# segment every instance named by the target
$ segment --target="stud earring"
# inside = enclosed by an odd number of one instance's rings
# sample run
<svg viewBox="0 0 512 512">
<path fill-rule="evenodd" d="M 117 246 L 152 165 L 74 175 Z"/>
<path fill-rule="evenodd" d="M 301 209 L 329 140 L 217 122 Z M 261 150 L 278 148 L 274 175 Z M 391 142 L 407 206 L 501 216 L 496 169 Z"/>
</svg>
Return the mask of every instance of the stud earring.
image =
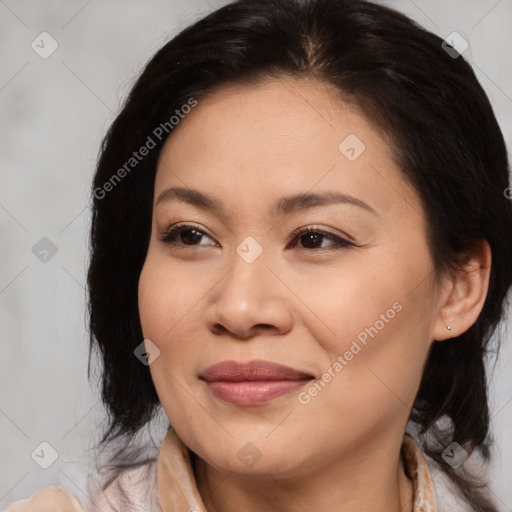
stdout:
<svg viewBox="0 0 512 512">
<path fill-rule="evenodd" d="M 447 327 L 448 330 L 451 330 L 451 326 L 449 324 Z"/>
</svg>

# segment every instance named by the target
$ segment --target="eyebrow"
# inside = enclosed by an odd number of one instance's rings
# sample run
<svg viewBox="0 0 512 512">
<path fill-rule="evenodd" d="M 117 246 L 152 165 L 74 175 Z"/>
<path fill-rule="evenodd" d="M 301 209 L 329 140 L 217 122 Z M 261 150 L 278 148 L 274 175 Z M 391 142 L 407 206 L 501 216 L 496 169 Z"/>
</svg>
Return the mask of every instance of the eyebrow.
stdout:
<svg viewBox="0 0 512 512">
<path fill-rule="evenodd" d="M 374 208 L 360 199 L 353 196 L 341 193 L 331 192 L 324 192 L 320 193 L 307 193 L 297 194 L 281 198 L 276 201 L 271 209 L 271 213 L 276 216 L 281 215 L 286 215 L 292 212 L 300 211 L 320 206 L 325 206 L 335 204 L 346 204 L 359 207 L 377 216 L 380 216 Z M 177 200 L 191 205 L 203 210 L 208 210 L 226 217 L 226 211 L 221 201 L 209 195 L 190 188 L 172 187 L 163 191 L 156 200 L 155 207 L 160 204 L 174 200 Z"/>
</svg>

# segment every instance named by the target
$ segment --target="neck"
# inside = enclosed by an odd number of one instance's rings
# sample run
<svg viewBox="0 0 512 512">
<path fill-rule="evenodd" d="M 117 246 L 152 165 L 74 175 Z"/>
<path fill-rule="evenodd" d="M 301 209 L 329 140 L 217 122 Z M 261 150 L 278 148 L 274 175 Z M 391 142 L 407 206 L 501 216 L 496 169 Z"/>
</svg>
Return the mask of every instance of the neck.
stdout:
<svg viewBox="0 0 512 512">
<path fill-rule="evenodd" d="M 304 512 L 304 510 L 334 510 L 341 512 L 413 512 L 413 492 L 411 480 L 407 477 L 400 455 L 401 438 L 392 443 L 383 441 L 365 443 L 364 453 L 359 447 L 351 452 L 345 452 L 325 465 L 312 471 L 311 465 L 303 464 L 309 468 L 302 473 L 294 472 L 293 476 L 270 473 L 266 471 L 256 474 L 241 474 L 217 470 L 198 457 L 194 457 L 194 466 L 198 489 L 208 512 L 237 512 L 241 510 L 249 512 Z"/>
</svg>

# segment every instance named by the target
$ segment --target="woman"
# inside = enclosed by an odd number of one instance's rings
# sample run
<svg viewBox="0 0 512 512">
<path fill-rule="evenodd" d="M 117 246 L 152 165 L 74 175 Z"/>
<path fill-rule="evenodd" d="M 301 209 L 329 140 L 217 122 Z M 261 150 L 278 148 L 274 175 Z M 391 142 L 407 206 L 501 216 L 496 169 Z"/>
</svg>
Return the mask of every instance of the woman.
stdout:
<svg viewBox="0 0 512 512">
<path fill-rule="evenodd" d="M 105 138 L 93 184 L 92 255 L 88 274 L 91 350 L 98 347 L 104 363 L 102 396 L 112 419 L 102 441 L 105 446 L 117 439 L 129 440 L 162 409 L 170 425 L 157 459 L 127 463 L 120 453 L 91 480 L 88 499 L 76 496 L 63 486 L 50 486 L 7 510 L 271 511 L 497 511 L 479 471 L 488 459 L 489 416 L 484 360 L 490 338 L 503 315 L 512 278 L 512 214 L 505 143 L 488 99 L 467 62 L 442 40 L 391 9 L 360 0 L 242 0 L 219 9 L 182 31 L 151 58 Z"/>
</svg>

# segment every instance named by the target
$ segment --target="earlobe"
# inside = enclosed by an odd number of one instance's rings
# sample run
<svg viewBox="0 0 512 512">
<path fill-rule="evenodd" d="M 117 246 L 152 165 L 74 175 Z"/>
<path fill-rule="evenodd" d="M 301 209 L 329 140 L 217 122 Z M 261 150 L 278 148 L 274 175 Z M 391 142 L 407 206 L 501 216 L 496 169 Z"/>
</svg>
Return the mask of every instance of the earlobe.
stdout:
<svg viewBox="0 0 512 512">
<path fill-rule="evenodd" d="M 440 341 L 457 337 L 468 330 L 476 321 L 484 305 L 488 290 L 491 265 L 491 250 L 488 241 L 482 238 L 469 250 L 464 266 L 455 272 L 451 278 L 451 285 L 449 291 L 441 296 L 440 307 L 432 334 L 432 339 Z"/>
</svg>

